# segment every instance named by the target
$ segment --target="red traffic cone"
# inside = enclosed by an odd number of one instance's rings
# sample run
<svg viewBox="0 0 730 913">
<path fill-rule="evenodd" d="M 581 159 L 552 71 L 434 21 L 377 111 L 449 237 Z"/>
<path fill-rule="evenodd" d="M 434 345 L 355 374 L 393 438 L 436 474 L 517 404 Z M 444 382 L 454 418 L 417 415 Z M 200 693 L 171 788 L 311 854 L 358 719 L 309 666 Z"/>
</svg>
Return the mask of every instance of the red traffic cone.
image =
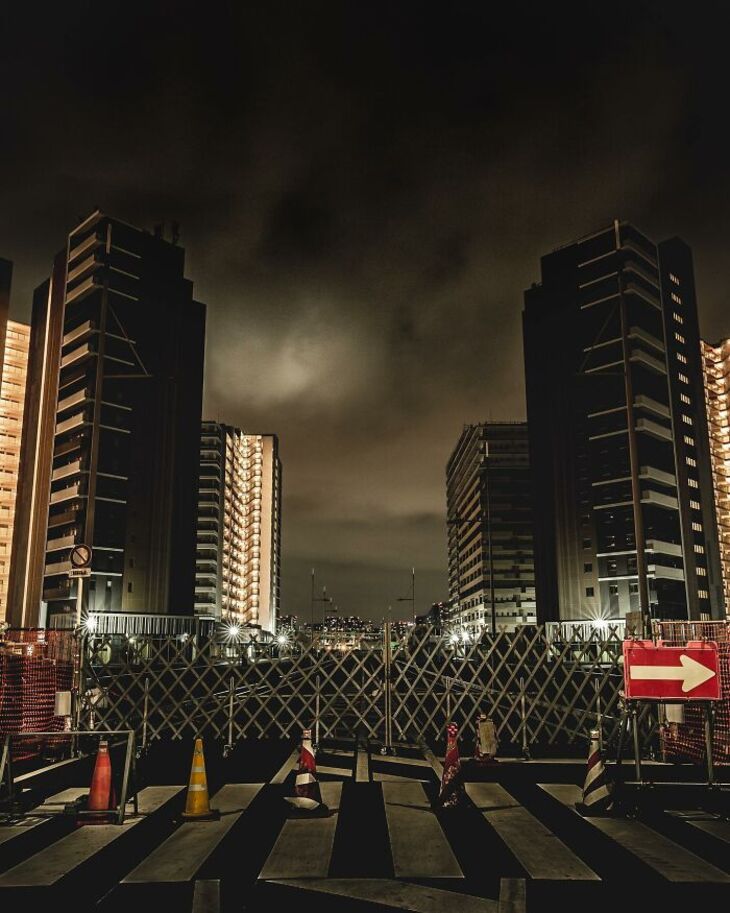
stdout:
<svg viewBox="0 0 730 913">
<path fill-rule="evenodd" d="M 114 811 L 115 799 L 112 778 L 112 770 L 109 749 L 109 743 L 105 738 L 100 741 L 87 803 L 87 810 L 93 812 L 108 813 Z M 91 823 L 98 823 L 108 819 L 108 814 L 91 817 Z"/>
<path fill-rule="evenodd" d="M 295 780 L 295 796 L 284 798 L 291 805 L 291 813 L 293 817 L 318 817 L 330 814 L 329 810 L 322 800 L 320 788 L 316 778 L 316 766 L 313 748 L 311 742 L 311 729 L 304 729 L 302 735 L 302 740 L 299 765 Z"/>
<path fill-rule="evenodd" d="M 599 816 L 610 812 L 612 804 L 611 790 L 608 781 L 599 745 L 600 734 L 598 730 L 592 730 L 590 734 L 590 745 L 586 775 L 581 802 L 577 804 L 578 810 L 585 816 Z"/>
<path fill-rule="evenodd" d="M 453 808 L 459 806 L 466 799 L 457 740 L 458 736 L 458 726 L 454 723 L 450 723 L 447 727 L 447 746 L 441 785 L 437 804 L 444 808 Z"/>
<path fill-rule="evenodd" d="M 496 763 L 497 742 L 496 729 L 493 721 L 485 713 L 481 712 L 477 719 L 476 726 L 474 759 L 481 764 L 491 764 Z"/>
</svg>

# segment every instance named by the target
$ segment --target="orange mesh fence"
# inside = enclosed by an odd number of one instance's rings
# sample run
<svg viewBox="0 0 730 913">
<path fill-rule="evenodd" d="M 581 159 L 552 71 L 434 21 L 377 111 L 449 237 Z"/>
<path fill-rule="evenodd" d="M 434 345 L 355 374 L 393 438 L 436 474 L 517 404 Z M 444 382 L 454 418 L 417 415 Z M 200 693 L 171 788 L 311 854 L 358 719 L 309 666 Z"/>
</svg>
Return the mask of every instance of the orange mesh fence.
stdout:
<svg viewBox="0 0 730 913">
<path fill-rule="evenodd" d="M 730 764 L 730 622 L 657 622 L 654 629 L 657 636 L 669 645 L 683 646 L 689 641 L 707 639 L 718 643 L 721 686 L 721 700 L 715 703 L 713 750 L 713 759 L 716 764 Z M 661 729 L 662 744 L 667 760 L 701 763 L 705 758 L 704 712 L 700 705 L 690 703 L 684 707 L 684 723 L 666 725 Z"/>
<path fill-rule="evenodd" d="M 40 629 L 6 631 L 0 635 L 0 737 L 7 734 L 20 735 L 25 732 L 62 732 L 66 727 L 66 718 L 54 716 L 56 691 L 71 691 L 73 680 L 74 643 L 72 632 Z M 14 760 L 24 760 L 38 757 L 56 749 L 60 740 L 45 738 L 20 738 L 14 740 L 13 753 Z"/>
</svg>

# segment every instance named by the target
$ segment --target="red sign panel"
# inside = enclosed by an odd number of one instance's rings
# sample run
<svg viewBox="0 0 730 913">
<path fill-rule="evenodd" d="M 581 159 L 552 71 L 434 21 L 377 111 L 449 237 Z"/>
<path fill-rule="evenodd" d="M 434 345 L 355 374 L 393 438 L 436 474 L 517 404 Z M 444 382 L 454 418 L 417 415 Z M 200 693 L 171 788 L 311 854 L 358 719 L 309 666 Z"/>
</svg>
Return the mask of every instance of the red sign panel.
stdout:
<svg viewBox="0 0 730 913">
<path fill-rule="evenodd" d="M 656 645 L 650 640 L 626 640 L 623 645 L 625 694 L 630 699 L 663 700 L 719 700 L 721 692 L 718 650 L 716 642 L 690 642 L 686 647 L 666 646 L 660 642 Z"/>
</svg>

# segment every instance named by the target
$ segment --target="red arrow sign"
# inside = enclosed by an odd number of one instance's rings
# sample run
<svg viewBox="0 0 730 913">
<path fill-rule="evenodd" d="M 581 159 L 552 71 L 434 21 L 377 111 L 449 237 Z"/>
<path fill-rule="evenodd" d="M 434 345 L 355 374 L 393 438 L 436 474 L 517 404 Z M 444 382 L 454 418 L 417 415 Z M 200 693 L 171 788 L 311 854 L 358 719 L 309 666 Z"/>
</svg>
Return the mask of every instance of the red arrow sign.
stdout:
<svg viewBox="0 0 730 913">
<path fill-rule="evenodd" d="M 685 647 L 667 646 L 661 643 L 656 645 L 651 641 L 629 641 L 623 643 L 625 692 L 628 699 L 667 700 L 719 700 L 721 693 L 718 648 L 715 642 L 692 642 Z"/>
</svg>

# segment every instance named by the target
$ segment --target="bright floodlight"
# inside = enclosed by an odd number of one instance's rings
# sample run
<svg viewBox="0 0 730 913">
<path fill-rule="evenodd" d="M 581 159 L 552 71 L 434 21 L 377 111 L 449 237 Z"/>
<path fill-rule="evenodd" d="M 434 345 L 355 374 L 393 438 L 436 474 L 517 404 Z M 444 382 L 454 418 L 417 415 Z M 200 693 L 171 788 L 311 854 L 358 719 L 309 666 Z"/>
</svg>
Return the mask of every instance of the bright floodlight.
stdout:
<svg viewBox="0 0 730 913">
<path fill-rule="evenodd" d="M 95 616 L 88 615 L 83 623 L 85 628 L 88 632 L 92 632 L 96 629 L 97 625 L 97 620 Z"/>
<path fill-rule="evenodd" d="M 459 634 L 455 633 L 451 635 L 449 639 L 452 644 L 455 644 L 459 642 Z"/>
<path fill-rule="evenodd" d="M 283 634 L 279 634 L 276 638 L 277 643 L 281 645 L 285 645 L 288 641 L 287 637 L 286 635 L 282 633 Z"/>
<path fill-rule="evenodd" d="M 235 640 L 240 636 L 241 630 L 240 626 L 236 624 L 230 624 L 227 629 L 227 634 L 230 639 Z"/>
</svg>

